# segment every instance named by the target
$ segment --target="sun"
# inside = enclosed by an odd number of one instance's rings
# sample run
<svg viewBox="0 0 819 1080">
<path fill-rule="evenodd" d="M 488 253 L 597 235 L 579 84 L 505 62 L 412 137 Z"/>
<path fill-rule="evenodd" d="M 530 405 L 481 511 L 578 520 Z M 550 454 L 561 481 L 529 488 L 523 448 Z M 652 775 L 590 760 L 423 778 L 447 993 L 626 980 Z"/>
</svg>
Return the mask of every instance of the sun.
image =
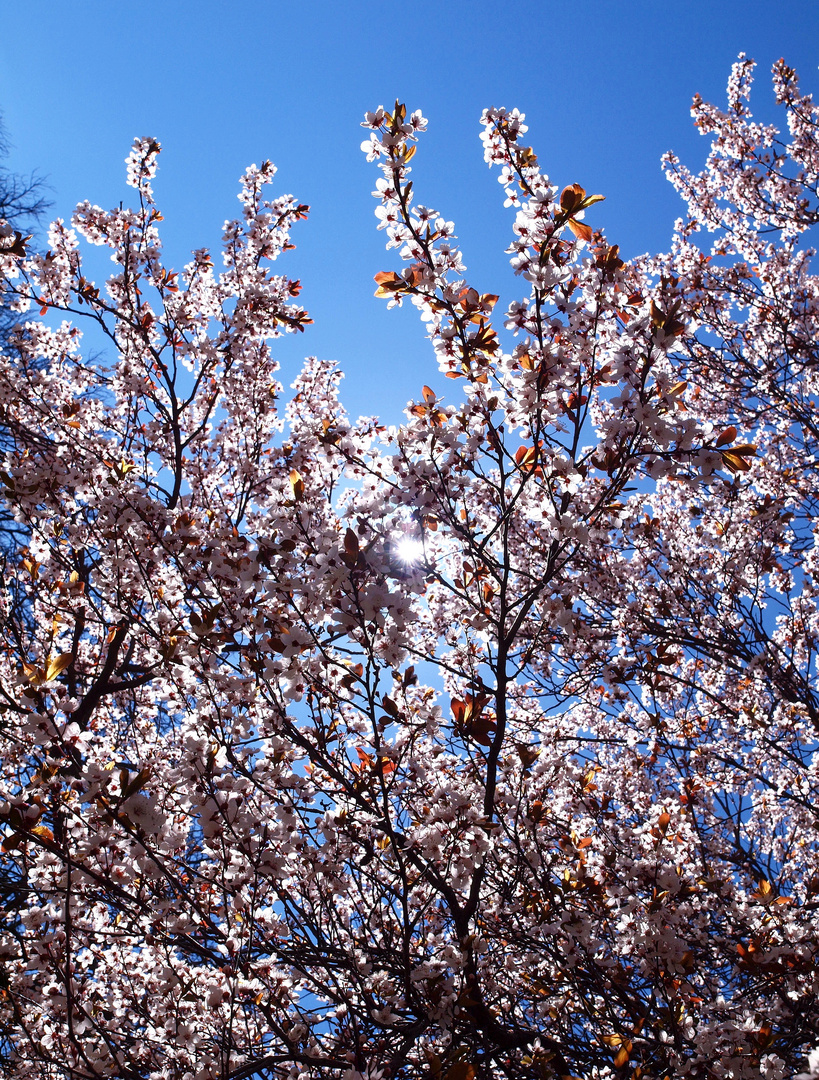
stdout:
<svg viewBox="0 0 819 1080">
<path fill-rule="evenodd" d="M 396 558 L 402 563 L 409 566 L 410 565 L 416 564 L 422 560 L 424 555 L 424 544 L 418 539 L 411 536 L 403 536 L 394 544 L 394 550 Z"/>
</svg>

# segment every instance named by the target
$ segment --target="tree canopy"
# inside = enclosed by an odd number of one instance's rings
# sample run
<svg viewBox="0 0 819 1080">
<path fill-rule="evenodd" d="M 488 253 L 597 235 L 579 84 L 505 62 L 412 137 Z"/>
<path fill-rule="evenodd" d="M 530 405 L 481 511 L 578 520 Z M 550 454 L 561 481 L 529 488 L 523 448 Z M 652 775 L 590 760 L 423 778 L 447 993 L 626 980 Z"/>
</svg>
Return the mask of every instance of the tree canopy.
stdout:
<svg viewBox="0 0 819 1080">
<path fill-rule="evenodd" d="M 819 1022 L 819 829 L 816 540 L 819 286 L 805 241 L 819 219 L 817 110 L 783 61 L 772 74 L 788 133 L 754 121 L 748 103 L 753 64 L 740 57 L 722 111 L 695 98 L 694 123 L 713 140 L 705 169 L 694 174 L 669 154 L 664 168 L 686 204 L 670 252 L 627 262 L 594 225 L 598 193 L 553 184 L 526 143 L 523 114 L 491 108 L 482 115 L 482 145 L 514 217 L 510 259 L 524 294 L 505 311 L 469 283 L 450 220 L 414 199 L 409 166 L 427 122 L 402 104 L 366 114 L 364 152 L 379 167 L 377 216 L 396 264 L 376 274 L 377 296 L 418 307 L 438 362 L 399 428 L 345 415 L 334 365 L 309 357 L 286 399 L 277 375 L 276 338 L 309 325 L 298 283 L 273 267 L 308 208 L 291 196 L 265 197 L 274 166 L 251 166 L 241 178 L 241 216 L 225 226 L 220 257 L 200 248 L 180 272 L 164 264 L 154 183 L 160 144 L 137 138 L 126 163 L 133 207 L 79 205 L 70 223 L 55 221 L 41 253 L 9 225 L 0 239 L 0 280 L 7 309 L 22 317 L 0 362 L 0 419 L 10 436 L 0 481 L 21 538 L 4 571 L 0 692 L 2 861 L 21 898 L 0 927 L 0 1013 L 9 1077 L 142 1080 L 411 1080 L 794 1077 L 814 1049 Z M 83 273 L 83 244 L 107 247 L 115 270 L 98 286 Z M 83 329 L 108 345 L 100 359 L 83 350 Z"/>
</svg>

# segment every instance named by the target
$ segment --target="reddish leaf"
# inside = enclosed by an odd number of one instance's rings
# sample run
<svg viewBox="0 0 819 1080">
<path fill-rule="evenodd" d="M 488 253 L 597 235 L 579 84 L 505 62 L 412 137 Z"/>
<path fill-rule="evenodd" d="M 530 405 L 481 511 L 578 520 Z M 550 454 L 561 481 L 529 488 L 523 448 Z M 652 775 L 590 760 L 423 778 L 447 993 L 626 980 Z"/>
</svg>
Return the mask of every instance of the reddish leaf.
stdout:
<svg viewBox="0 0 819 1080">
<path fill-rule="evenodd" d="M 721 447 L 731 443 L 734 441 L 737 435 L 737 428 L 734 426 L 728 426 L 719 436 L 716 442 L 716 447 Z"/>
<path fill-rule="evenodd" d="M 360 548 L 358 536 L 353 529 L 348 527 L 345 533 L 343 544 L 345 552 L 350 556 L 355 558 L 358 556 Z"/>
<path fill-rule="evenodd" d="M 568 226 L 575 236 L 584 241 L 587 242 L 591 241 L 593 234 L 591 227 L 584 223 L 571 220 L 568 221 Z"/>
<path fill-rule="evenodd" d="M 576 183 L 563 189 L 560 198 L 560 204 L 561 208 L 564 212 L 569 214 L 578 210 L 585 196 L 585 189 Z"/>
</svg>

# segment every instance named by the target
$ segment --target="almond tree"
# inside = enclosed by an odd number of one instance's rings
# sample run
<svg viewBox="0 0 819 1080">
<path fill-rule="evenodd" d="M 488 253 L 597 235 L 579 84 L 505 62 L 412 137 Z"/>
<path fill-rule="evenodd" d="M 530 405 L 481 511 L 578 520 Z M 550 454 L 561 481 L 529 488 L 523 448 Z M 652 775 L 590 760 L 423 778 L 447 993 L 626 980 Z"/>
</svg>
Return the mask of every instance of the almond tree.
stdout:
<svg viewBox="0 0 819 1080">
<path fill-rule="evenodd" d="M 2 474 L 6 500 L 31 539 L 7 575 L 2 688 L 4 856 L 27 902 L 3 927 L 2 1017 L 12 1077 L 317 1078 L 789 1077 L 802 1070 L 819 1024 L 817 964 L 815 595 L 814 580 L 816 278 L 799 239 L 817 221 L 817 113 L 783 63 L 773 73 L 791 133 L 787 145 L 748 114 L 749 63 L 734 67 L 726 113 L 695 101 L 695 121 L 715 138 L 704 173 L 692 176 L 671 156 L 666 168 L 689 205 L 669 255 L 628 263 L 584 218 L 600 199 L 576 183 L 559 190 L 541 170 L 518 111 L 488 110 L 482 118 L 484 151 L 515 214 L 512 265 L 529 292 L 504 313 L 505 347 L 493 320 L 498 297 L 470 286 L 450 221 L 414 201 L 408 165 L 427 122 L 401 105 L 367 114 L 365 152 L 380 165 L 378 221 L 406 266 L 376 274 L 377 296 L 418 306 L 439 365 L 398 430 L 345 416 L 333 365 L 308 359 L 282 413 L 273 339 L 309 324 L 296 283 L 269 269 L 307 209 L 288 196 L 264 200 L 273 166 L 251 167 L 241 180 L 242 219 L 225 226 L 221 271 L 204 249 L 178 274 L 164 264 L 152 187 L 159 144 L 137 139 L 127 164 L 136 210 L 79 207 L 70 225 L 54 223 L 45 255 L 16 250 L 1 257 L 8 302 L 31 315 L 15 341 L 24 366 L 0 366 L 0 405 L 17 440 Z M 110 247 L 116 271 L 102 289 L 84 277 L 79 240 Z M 107 364 L 82 359 L 81 327 L 108 341 Z"/>
</svg>

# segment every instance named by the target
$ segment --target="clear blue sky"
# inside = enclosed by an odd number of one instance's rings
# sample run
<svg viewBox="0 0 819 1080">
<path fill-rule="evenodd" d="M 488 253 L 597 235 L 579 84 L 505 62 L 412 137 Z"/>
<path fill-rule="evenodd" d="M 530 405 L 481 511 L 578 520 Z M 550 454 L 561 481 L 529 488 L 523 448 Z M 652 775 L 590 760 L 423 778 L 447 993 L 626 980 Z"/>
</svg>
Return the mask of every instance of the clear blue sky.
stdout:
<svg viewBox="0 0 819 1080">
<path fill-rule="evenodd" d="M 440 382 L 414 309 L 390 312 L 373 295 L 373 273 L 397 266 L 375 227 L 373 189 L 377 173 L 360 152 L 362 112 L 398 98 L 423 111 L 431 123 L 413 164 L 416 196 L 454 220 L 472 284 L 507 301 L 520 292 L 503 253 L 510 236 L 511 212 L 502 208 L 501 189 L 482 161 L 477 119 L 486 105 L 516 106 L 527 113 L 530 140 L 555 184 L 579 183 L 608 197 L 593 216 L 628 256 L 665 246 L 680 203 L 660 173 L 659 157 L 671 147 L 689 164 L 700 165 L 707 147 L 691 126 L 688 110 L 694 92 L 722 103 L 730 65 L 741 50 L 759 61 L 754 111 L 772 116 L 768 71 L 779 55 L 798 70 L 805 88 L 819 90 L 819 0 L 562 1 L 416 0 L 406 3 L 252 0 L 46 0 L 38 4 L 5 1 L 0 24 L 0 105 L 13 146 L 9 166 L 24 172 L 36 167 L 50 179 L 55 215 L 67 217 L 82 197 L 108 207 L 128 198 L 123 161 L 134 135 L 154 135 L 163 145 L 157 189 L 169 259 L 178 268 L 194 246 L 217 246 L 222 222 L 237 213 L 237 178 L 247 164 L 269 158 L 278 165 L 277 189 L 312 205 L 311 217 L 294 232 L 298 249 L 280 264 L 283 273 L 303 278 L 303 300 L 317 324 L 281 349 L 286 384 L 306 352 L 337 360 L 347 374 L 344 396 L 352 413 L 376 412 L 393 423 L 424 382 Z"/>
</svg>

